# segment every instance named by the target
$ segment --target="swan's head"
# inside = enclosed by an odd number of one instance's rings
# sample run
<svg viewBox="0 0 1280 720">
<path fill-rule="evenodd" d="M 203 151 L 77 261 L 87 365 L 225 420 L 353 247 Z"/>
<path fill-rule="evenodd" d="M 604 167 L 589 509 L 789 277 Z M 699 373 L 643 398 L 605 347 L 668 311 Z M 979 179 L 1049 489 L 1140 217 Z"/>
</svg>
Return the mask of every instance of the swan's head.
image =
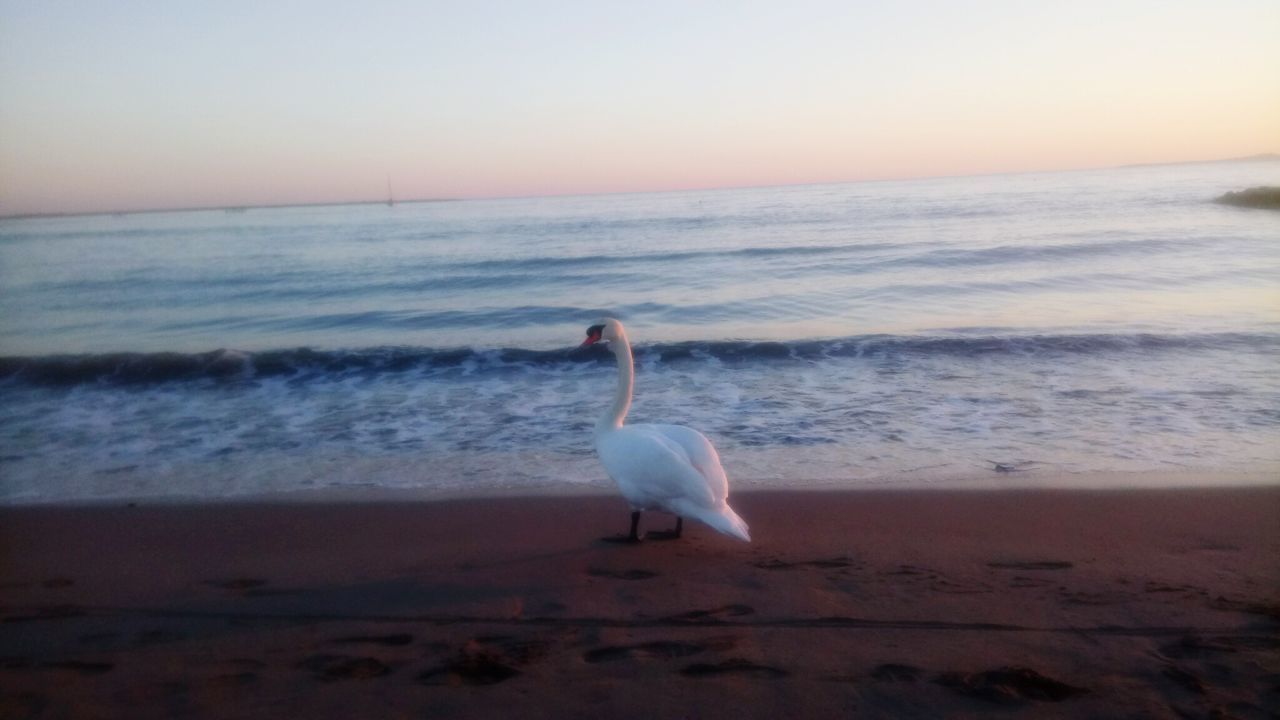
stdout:
<svg viewBox="0 0 1280 720">
<path fill-rule="evenodd" d="M 600 342 L 616 341 L 625 336 L 622 325 L 618 320 L 611 318 L 602 318 L 587 328 L 586 338 L 580 347 L 585 347 Z"/>
</svg>

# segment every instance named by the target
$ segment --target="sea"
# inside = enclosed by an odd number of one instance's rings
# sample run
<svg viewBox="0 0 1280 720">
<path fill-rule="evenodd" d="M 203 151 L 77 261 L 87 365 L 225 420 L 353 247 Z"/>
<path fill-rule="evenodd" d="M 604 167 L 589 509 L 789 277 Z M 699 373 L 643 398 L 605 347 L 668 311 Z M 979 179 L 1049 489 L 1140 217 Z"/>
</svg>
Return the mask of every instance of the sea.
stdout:
<svg viewBox="0 0 1280 720">
<path fill-rule="evenodd" d="M 1223 192 L 1280 183 L 1280 160 L 677 192 L 14 218 L 0 220 L 0 504 L 211 500 L 327 491 L 438 496 L 607 491 L 612 485 L 594 456 L 592 426 L 613 398 L 618 371 L 607 349 L 578 349 L 588 326 L 605 315 L 624 321 L 634 346 L 638 374 L 630 421 L 678 423 L 698 428 L 716 443 L 733 488 L 925 488 L 1201 482 L 1217 476 L 1280 483 L 1280 212 L 1215 204 Z"/>
</svg>

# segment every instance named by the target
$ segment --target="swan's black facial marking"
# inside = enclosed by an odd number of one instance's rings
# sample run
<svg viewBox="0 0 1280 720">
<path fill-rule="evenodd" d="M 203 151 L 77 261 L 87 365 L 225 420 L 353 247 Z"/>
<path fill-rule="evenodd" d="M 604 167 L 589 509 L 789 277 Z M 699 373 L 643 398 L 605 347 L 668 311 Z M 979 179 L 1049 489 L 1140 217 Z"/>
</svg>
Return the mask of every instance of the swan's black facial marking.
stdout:
<svg viewBox="0 0 1280 720">
<path fill-rule="evenodd" d="M 590 326 L 586 332 L 587 337 L 581 346 L 586 346 L 591 345 L 600 340 L 604 329 L 604 324 Z"/>
</svg>

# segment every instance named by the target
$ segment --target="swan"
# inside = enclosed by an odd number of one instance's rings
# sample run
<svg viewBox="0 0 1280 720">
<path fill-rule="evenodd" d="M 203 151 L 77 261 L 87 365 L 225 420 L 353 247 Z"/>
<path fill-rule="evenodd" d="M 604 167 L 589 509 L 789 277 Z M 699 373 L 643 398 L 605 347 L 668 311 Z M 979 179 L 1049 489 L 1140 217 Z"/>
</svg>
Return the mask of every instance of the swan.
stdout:
<svg viewBox="0 0 1280 720">
<path fill-rule="evenodd" d="M 626 542 L 639 542 L 638 527 L 641 511 L 658 510 L 674 514 L 677 518 L 675 528 L 668 532 L 646 534 L 651 539 L 673 539 L 681 537 L 684 517 L 701 521 L 719 532 L 750 542 L 748 526 L 727 503 L 728 481 L 715 448 L 703 434 L 685 426 L 662 424 L 623 424 L 633 398 L 634 366 L 631 348 L 623 324 L 614 318 L 605 318 L 588 327 L 586 340 L 578 347 L 586 347 L 598 342 L 606 342 L 617 359 L 619 378 L 615 399 L 595 425 L 595 445 L 599 458 L 632 510 L 629 536 L 615 539 Z"/>
</svg>

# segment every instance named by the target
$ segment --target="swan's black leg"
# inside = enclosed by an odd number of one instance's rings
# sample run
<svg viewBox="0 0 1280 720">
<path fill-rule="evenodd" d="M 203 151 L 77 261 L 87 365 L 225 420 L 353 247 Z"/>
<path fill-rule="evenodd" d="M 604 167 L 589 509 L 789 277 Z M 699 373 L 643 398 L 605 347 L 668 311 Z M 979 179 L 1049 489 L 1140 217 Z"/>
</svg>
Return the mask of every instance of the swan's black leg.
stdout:
<svg viewBox="0 0 1280 720">
<path fill-rule="evenodd" d="M 607 542 L 630 543 L 639 543 L 641 539 L 638 534 L 638 528 L 640 516 L 640 511 L 633 511 L 631 515 L 630 532 L 628 536 L 614 536 L 603 538 Z"/>
<path fill-rule="evenodd" d="M 682 530 L 683 518 L 677 515 L 676 520 L 676 524 L 673 530 L 667 531 L 652 531 L 646 534 L 646 539 L 661 540 L 672 540 L 682 538 Z"/>
</svg>

